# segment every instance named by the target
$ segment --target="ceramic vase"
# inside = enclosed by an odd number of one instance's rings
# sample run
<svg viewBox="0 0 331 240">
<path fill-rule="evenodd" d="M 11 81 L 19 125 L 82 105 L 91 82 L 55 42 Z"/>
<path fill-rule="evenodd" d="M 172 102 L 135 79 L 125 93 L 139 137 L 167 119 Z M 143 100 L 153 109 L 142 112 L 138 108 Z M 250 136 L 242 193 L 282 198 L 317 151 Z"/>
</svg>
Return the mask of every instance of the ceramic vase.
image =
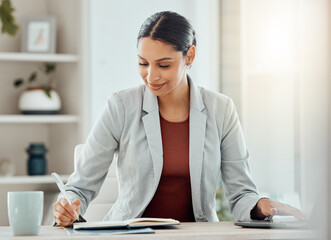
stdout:
<svg viewBox="0 0 331 240">
<path fill-rule="evenodd" d="M 46 94 L 43 88 L 27 88 L 21 95 L 19 99 L 19 110 L 24 114 L 57 114 L 61 108 L 61 100 L 58 94 L 55 90 L 51 90 L 50 93 L 50 97 L 46 95 Z"/>
<path fill-rule="evenodd" d="M 29 154 L 27 166 L 28 170 L 28 175 L 45 175 L 47 172 L 47 162 L 45 156 L 47 152 L 47 150 L 44 144 L 42 143 L 31 143 L 26 151 Z"/>
</svg>

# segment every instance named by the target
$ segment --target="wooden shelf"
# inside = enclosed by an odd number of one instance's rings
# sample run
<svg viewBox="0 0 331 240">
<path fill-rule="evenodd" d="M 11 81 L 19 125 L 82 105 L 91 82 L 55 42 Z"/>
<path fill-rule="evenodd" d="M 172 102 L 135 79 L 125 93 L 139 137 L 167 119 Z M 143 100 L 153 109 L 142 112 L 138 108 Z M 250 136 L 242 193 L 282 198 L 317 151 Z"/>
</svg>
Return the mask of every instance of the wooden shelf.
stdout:
<svg viewBox="0 0 331 240">
<path fill-rule="evenodd" d="M 16 176 L 4 177 L 0 177 L 0 185 L 5 184 L 50 184 L 54 183 L 55 184 L 53 177 L 49 175 L 44 175 L 42 176 Z M 69 175 L 60 175 L 60 177 L 63 182 L 67 182 Z"/>
<path fill-rule="evenodd" d="M 73 63 L 78 61 L 78 56 L 73 54 L 49 54 L 29 53 L 23 53 L 7 52 L 4 52 L 0 53 L 0 61 L 6 61 L 27 62 L 64 62 L 68 63 L 72 62 Z"/>
<path fill-rule="evenodd" d="M 79 117 L 76 115 L 0 115 L 0 123 L 75 123 L 79 122 Z"/>
</svg>

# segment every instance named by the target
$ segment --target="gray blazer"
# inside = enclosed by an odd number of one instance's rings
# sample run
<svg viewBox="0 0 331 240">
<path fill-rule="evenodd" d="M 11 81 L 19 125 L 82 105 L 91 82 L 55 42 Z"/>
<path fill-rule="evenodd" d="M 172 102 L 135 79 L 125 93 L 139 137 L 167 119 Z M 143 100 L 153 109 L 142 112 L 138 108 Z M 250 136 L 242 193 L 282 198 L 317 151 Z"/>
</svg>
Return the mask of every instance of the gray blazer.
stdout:
<svg viewBox="0 0 331 240">
<path fill-rule="evenodd" d="M 81 202 L 81 213 L 84 214 L 88 205 L 97 195 L 116 153 L 117 175 L 119 187 L 118 198 L 103 220 L 123 220 L 131 218 L 140 217 L 151 200 L 158 186 L 163 166 L 163 155 L 158 104 L 157 97 L 151 93 L 144 84 L 135 88 L 124 90 L 113 94 L 109 99 L 105 108 L 93 128 L 79 157 L 75 171 L 70 177 L 66 186 L 66 190 L 72 201 L 79 198 Z M 190 84 L 189 161 L 193 209 L 196 221 L 219 221 L 216 214 L 215 197 L 219 175 L 222 179 L 231 212 L 237 220 L 249 220 L 251 210 L 259 199 L 256 188 L 250 176 L 248 163 L 249 155 L 246 148 L 240 123 L 232 100 L 227 96 L 196 86 L 189 77 Z"/>
</svg>

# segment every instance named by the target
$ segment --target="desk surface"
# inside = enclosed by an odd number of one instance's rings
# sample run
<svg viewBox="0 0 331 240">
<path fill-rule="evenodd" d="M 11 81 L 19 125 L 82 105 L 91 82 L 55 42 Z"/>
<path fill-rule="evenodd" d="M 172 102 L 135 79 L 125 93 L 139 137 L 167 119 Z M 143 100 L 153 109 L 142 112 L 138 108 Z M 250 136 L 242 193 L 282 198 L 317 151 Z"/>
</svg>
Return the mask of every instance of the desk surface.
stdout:
<svg viewBox="0 0 331 240">
<path fill-rule="evenodd" d="M 243 228 L 235 226 L 232 222 L 211 222 L 207 223 L 203 222 L 197 223 L 183 223 L 180 225 L 170 229 L 155 229 L 155 234 L 136 234 L 116 235 L 112 235 L 111 239 L 121 239 L 150 240 L 168 239 L 177 240 L 187 239 L 191 240 L 204 239 L 212 240 L 215 239 L 234 239 L 238 240 L 243 239 L 314 239 L 318 238 L 318 233 L 308 230 L 277 229 L 259 229 Z M 69 237 L 65 231 L 61 228 L 57 228 L 49 226 L 42 226 L 40 230 L 39 236 L 20 236 L 19 239 L 45 239 L 49 240 L 54 239 L 68 239 Z M 16 239 L 19 237 L 13 237 L 11 230 L 9 226 L 0 227 L 0 239 Z M 109 239 L 109 235 L 90 235 L 88 236 L 70 236 L 70 239 Z"/>
</svg>

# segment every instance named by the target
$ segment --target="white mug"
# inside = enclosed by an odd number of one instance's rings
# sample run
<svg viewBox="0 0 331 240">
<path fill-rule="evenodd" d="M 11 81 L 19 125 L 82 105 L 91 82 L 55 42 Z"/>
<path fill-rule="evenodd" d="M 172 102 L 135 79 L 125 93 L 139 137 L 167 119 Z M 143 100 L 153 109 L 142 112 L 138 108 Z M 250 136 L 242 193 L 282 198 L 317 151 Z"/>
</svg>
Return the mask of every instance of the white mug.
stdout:
<svg viewBox="0 0 331 240">
<path fill-rule="evenodd" d="M 38 235 L 39 233 L 43 215 L 44 195 L 43 191 L 30 191 L 26 192 L 8 192 L 7 198 L 8 208 L 8 214 L 10 225 L 14 235 Z"/>
</svg>

